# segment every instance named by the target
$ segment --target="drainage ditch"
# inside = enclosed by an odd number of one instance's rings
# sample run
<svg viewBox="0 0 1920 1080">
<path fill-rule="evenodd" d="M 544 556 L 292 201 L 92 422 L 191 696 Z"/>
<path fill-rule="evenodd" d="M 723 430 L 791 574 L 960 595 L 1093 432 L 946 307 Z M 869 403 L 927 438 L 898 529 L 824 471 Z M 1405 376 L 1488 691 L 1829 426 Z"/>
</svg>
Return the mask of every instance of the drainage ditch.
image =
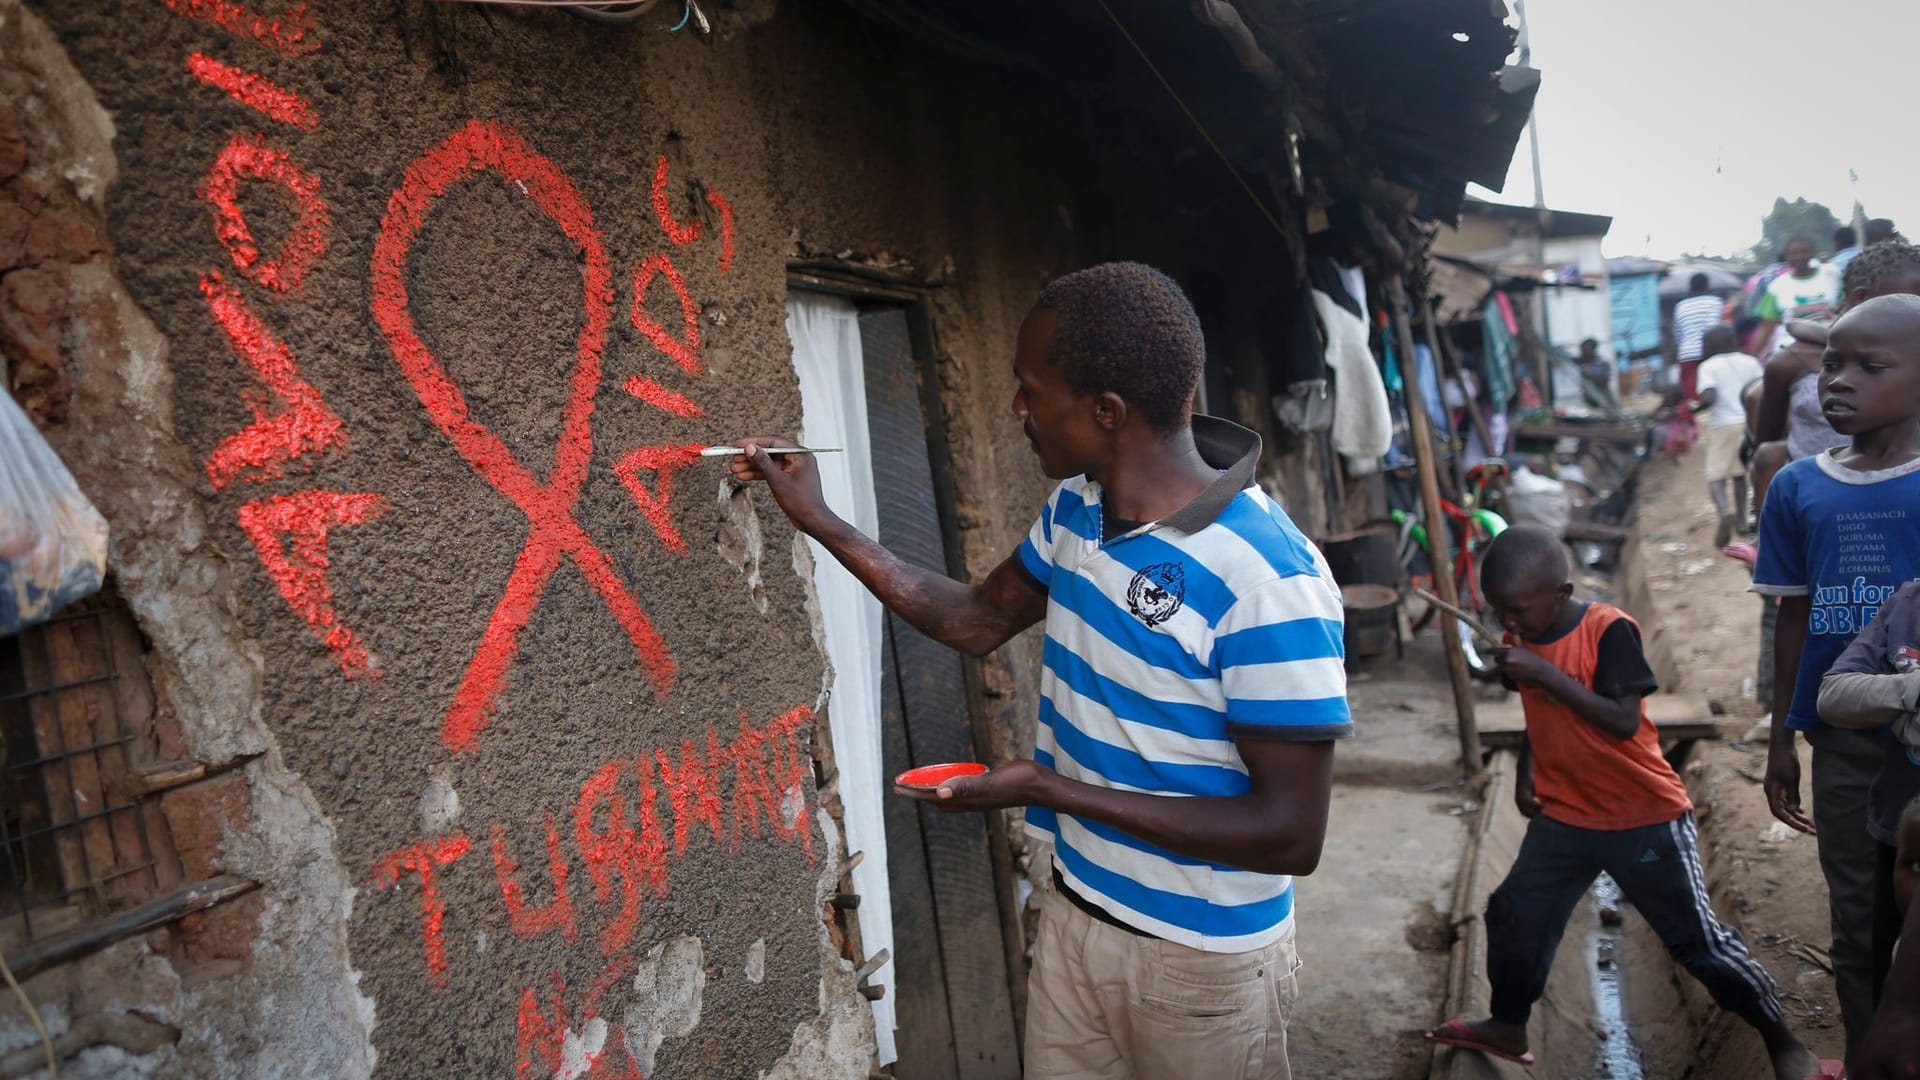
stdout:
<svg viewBox="0 0 1920 1080">
<path fill-rule="evenodd" d="M 1595 1075 L 1613 1080 L 1646 1080 L 1643 1060 L 1628 1023 L 1620 962 L 1624 943 L 1620 905 L 1622 899 L 1618 885 L 1604 872 L 1594 884 L 1590 897 L 1597 910 L 1598 920 L 1586 950 L 1589 960 L 1597 1031 L 1600 1038 Z"/>
</svg>

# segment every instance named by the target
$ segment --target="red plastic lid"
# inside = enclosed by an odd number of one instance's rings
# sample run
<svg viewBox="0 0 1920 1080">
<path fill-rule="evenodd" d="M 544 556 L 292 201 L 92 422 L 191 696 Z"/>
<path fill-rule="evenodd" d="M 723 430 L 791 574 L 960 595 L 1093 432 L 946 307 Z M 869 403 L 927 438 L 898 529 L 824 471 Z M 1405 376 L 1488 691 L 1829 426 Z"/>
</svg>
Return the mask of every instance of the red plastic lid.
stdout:
<svg viewBox="0 0 1920 1080">
<path fill-rule="evenodd" d="M 927 790 L 935 789 L 941 784 L 956 777 L 978 775 L 989 771 L 987 766 L 977 762 L 957 762 L 922 766 L 902 773 L 895 777 L 894 783 L 899 786 Z"/>
</svg>

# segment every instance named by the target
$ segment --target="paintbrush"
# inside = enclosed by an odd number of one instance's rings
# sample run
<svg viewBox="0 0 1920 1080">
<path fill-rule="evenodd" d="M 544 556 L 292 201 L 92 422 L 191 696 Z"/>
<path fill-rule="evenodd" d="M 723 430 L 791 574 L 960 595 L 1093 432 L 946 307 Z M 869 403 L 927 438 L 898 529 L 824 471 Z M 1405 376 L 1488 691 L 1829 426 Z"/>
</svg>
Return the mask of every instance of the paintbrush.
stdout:
<svg viewBox="0 0 1920 1080">
<path fill-rule="evenodd" d="M 769 454 L 817 454 L 842 452 L 841 448 L 821 448 L 768 446 L 760 448 Z M 705 458 L 736 456 L 747 454 L 747 449 L 733 446 L 710 446 L 699 450 L 699 456 Z"/>
<path fill-rule="evenodd" d="M 1490 631 L 1473 615 L 1456 606 L 1449 604 L 1426 590 L 1417 586 L 1409 586 L 1410 591 L 1441 611 L 1459 620 L 1490 645 L 1497 647 L 1504 647 L 1501 635 Z"/>
</svg>

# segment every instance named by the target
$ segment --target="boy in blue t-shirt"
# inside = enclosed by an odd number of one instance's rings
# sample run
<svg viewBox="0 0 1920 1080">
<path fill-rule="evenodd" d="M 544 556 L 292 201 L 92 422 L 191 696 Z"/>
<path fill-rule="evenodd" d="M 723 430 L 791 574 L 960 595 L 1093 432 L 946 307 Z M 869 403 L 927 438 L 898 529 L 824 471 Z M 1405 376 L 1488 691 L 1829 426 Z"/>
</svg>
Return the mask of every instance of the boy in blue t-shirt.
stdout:
<svg viewBox="0 0 1920 1080">
<path fill-rule="evenodd" d="M 1817 700 L 1821 677 L 1902 583 L 1920 579 L 1920 297 L 1902 294 L 1875 298 L 1855 307 L 1833 325 L 1822 361 L 1819 389 L 1823 413 L 1836 432 L 1851 438 L 1850 445 L 1792 462 L 1774 478 L 1763 511 L 1753 592 L 1781 598 L 1775 642 L 1775 704 L 1764 788 L 1774 817 L 1801 831 L 1816 834 L 1829 896 L 1836 987 L 1851 1053 L 1872 1017 L 1873 909 L 1876 843 L 1868 832 L 1868 793 L 1885 755 L 1882 734 L 1829 728 L 1819 718 Z M 1805 732 L 1813 748 L 1812 819 L 1802 809 L 1794 731 Z"/>
</svg>

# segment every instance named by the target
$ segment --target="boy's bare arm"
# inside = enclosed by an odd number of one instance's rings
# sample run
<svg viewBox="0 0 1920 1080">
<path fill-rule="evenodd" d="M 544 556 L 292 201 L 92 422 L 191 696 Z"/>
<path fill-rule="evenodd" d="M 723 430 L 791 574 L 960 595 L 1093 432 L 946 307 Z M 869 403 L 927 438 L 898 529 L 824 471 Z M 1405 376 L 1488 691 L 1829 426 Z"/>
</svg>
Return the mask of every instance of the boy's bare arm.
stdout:
<svg viewBox="0 0 1920 1080">
<path fill-rule="evenodd" d="M 1503 672 L 1516 683 L 1531 683 L 1538 686 L 1574 711 L 1579 717 L 1614 739 L 1623 740 L 1630 738 L 1638 731 L 1642 719 L 1641 694 L 1635 693 L 1616 698 L 1603 695 L 1583 685 L 1536 653 L 1516 645 L 1498 653 Z"/>
<path fill-rule="evenodd" d="M 1532 767 L 1532 757 L 1530 743 L 1523 734 L 1515 771 L 1515 796 L 1516 806 L 1522 816 L 1531 819 L 1543 809 L 1536 796 Z"/>
<path fill-rule="evenodd" d="M 1804 833 L 1815 834 L 1815 826 L 1802 808 L 1800 792 L 1800 764 L 1792 730 L 1786 724 L 1794 693 L 1800 658 L 1808 632 L 1811 605 L 1809 596 L 1781 596 L 1775 633 L 1775 677 L 1768 757 L 1763 786 L 1772 814 L 1779 820 Z"/>
<path fill-rule="evenodd" d="M 1808 369 L 1790 349 L 1779 356 L 1766 361 L 1763 371 L 1761 395 L 1754 427 L 1755 440 L 1762 443 L 1784 439 L 1787 431 L 1792 385 Z"/>
</svg>

